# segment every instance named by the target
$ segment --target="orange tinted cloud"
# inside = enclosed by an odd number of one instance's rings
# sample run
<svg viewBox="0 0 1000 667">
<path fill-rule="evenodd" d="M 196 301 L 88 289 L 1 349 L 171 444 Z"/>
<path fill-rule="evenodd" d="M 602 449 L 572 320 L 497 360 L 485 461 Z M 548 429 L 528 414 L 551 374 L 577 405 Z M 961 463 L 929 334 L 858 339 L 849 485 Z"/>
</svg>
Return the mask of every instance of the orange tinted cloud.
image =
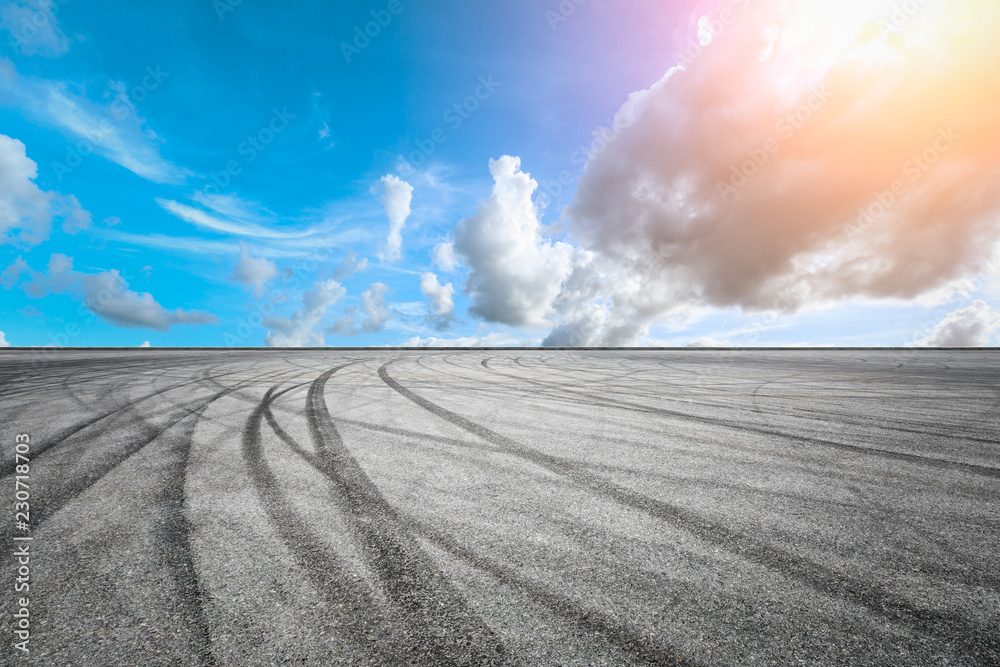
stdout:
<svg viewBox="0 0 1000 667">
<path fill-rule="evenodd" d="M 616 309 L 650 320 L 683 304 L 786 310 L 852 298 L 914 298 L 975 272 L 990 255 L 1000 233 L 1000 43 L 1000 3 L 974 0 L 882 3 L 763 0 L 758 2 L 722 2 L 727 21 L 719 24 L 717 12 L 700 22 L 702 48 L 648 91 L 635 95 L 619 112 L 620 137 L 590 161 L 568 213 L 576 239 L 636 284 L 629 293 L 616 295 Z"/>
</svg>

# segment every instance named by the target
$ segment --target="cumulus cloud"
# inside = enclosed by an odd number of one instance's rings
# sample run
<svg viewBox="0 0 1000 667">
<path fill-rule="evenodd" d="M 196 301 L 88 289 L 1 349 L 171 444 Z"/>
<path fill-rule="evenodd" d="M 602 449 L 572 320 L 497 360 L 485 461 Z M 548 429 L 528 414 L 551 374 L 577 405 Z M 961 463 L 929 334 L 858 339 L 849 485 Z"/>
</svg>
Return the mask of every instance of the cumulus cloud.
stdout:
<svg viewBox="0 0 1000 667">
<path fill-rule="evenodd" d="M 8 289 L 20 283 L 23 290 L 31 297 L 37 298 L 52 294 L 67 294 L 81 302 L 90 312 L 105 321 L 119 327 L 149 329 L 166 332 L 176 325 L 196 325 L 218 323 L 218 317 L 204 311 L 168 310 L 159 304 L 150 293 L 141 293 L 131 290 L 128 283 L 117 270 L 88 273 L 73 270 L 73 258 L 57 253 L 51 256 L 46 272 L 31 271 L 22 261 L 2 285 Z M 23 283 L 24 276 L 31 279 Z"/>
<path fill-rule="evenodd" d="M 384 327 L 386 322 L 390 319 L 390 315 L 386 297 L 389 290 L 388 286 L 382 283 L 374 283 L 361 296 L 361 308 L 365 316 L 361 325 L 362 330 L 369 333 L 381 331 Z"/>
<path fill-rule="evenodd" d="M 435 266 L 446 272 L 451 273 L 458 267 L 458 260 L 455 254 L 454 243 L 449 241 L 440 243 L 434 247 L 432 255 L 432 260 Z"/>
<path fill-rule="evenodd" d="M 8 289 L 19 283 L 22 275 L 30 272 L 30 268 L 23 258 L 19 257 L 7 267 L 0 276 L 0 287 Z"/>
<path fill-rule="evenodd" d="M 74 233 L 89 226 L 91 221 L 91 215 L 83 209 L 75 197 L 41 190 L 34 182 L 37 177 L 37 164 L 27 157 L 26 147 L 22 142 L 0 133 L 0 244 L 14 239 L 27 246 L 37 245 L 48 238 L 54 220 L 61 220 L 65 232 Z"/>
<path fill-rule="evenodd" d="M 439 328 L 446 328 L 454 316 L 454 286 L 450 283 L 442 285 L 436 274 L 428 272 L 421 275 L 420 288 L 427 301 L 428 309 L 428 319 Z"/>
<path fill-rule="evenodd" d="M 214 315 L 202 311 L 168 310 L 161 306 L 150 293 L 139 293 L 128 289 L 128 283 L 122 278 L 116 269 L 99 273 L 83 275 L 81 282 L 83 301 L 87 308 L 106 321 L 120 327 L 150 329 L 165 332 L 175 325 L 193 325 L 218 323 L 218 318 Z"/>
<path fill-rule="evenodd" d="M 10 343 L 6 340 L 4 332 L 0 331 L 0 348 L 5 347 L 10 347 Z"/>
<path fill-rule="evenodd" d="M 149 348 L 152 346 L 151 345 L 149 341 L 145 341 L 138 347 L 143 348 Z"/>
<path fill-rule="evenodd" d="M 926 3 L 899 32 L 880 31 L 877 18 L 892 14 L 891 2 L 838 6 L 816 0 L 763 1 L 744 11 L 720 38 L 707 43 L 650 89 L 632 95 L 618 113 L 613 127 L 597 137 L 574 199 L 564 212 L 575 240 L 599 262 L 570 281 L 577 298 L 560 298 L 582 340 L 601 319 L 601 306 L 594 305 L 625 280 L 631 285 L 614 293 L 611 318 L 638 328 L 685 305 L 785 311 L 852 299 L 913 299 L 978 270 L 1000 236 L 997 220 L 1000 209 L 1000 127 L 994 122 L 1000 88 L 984 82 L 1000 80 L 1000 4 Z"/>
<path fill-rule="evenodd" d="M 494 332 L 483 336 L 477 335 L 473 336 L 447 339 L 434 337 L 415 337 L 408 339 L 403 343 L 403 347 L 419 348 L 450 347 L 490 347 L 525 346 L 530 344 L 505 333 Z"/>
<path fill-rule="evenodd" d="M 989 344 L 991 335 L 995 334 L 1000 327 L 1000 311 L 994 311 L 983 300 L 976 300 L 971 306 L 948 314 L 928 337 L 910 343 L 911 347 L 981 347 Z"/>
<path fill-rule="evenodd" d="M 459 222 L 454 232 L 454 248 L 470 269 L 465 289 L 474 302 L 469 311 L 487 321 L 519 326 L 545 326 L 553 312 L 552 303 L 573 267 L 573 248 L 569 244 L 550 241 L 543 236 L 536 206 L 531 198 L 538 185 L 528 174 L 521 171 L 519 157 L 504 156 L 497 160 L 491 160 L 489 166 L 494 182 L 493 193 L 480 206 L 476 214 Z"/>
<path fill-rule="evenodd" d="M 248 245 L 240 243 L 240 259 L 234 270 L 233 279 L 240 283 L 247 289 L 253 289 L 255 294 L 260 295 L 268 282 L 276 277 L 278 273 L 276 265 L 271 261 L 264 258 L 253 256 Z"/>
<path fill-rule="evenodd" d="M 60 28 L 54 11 L 58 6 L 55 2 L 40 0 L 29 1 L 25 0 L 9 0 L 0 7 L 0 28 L 10 33 L 12 43 L 19 52 L 26 55 L 38 55 L 50 57 L 60 56 L 69 50 L 70 41 Z"/>
<path fill-rule="evenodd" d="M 333 277 L 338 280 L 342 280 L 352 275 L 357 272 L 364 271 L 368 265 L 368 259 L 363 257 L 359 259 L 354 250 L 350 250 L 345 256 L 340 264 L 333 272 Z"/>
<path fill-rule="evenodd" d="M 492 196 L 454 230 L 454 252 L 469 270 L 465 291 L 472 299 L 471 315 L 517 327 L 551 326 L 545 346 L 639 345 L 656 322 L 689 320 L 693 314 L 733 306 L 746 313 L 791 313 L 848 301 L 919 302 L 953 292 L 969 276 L 981 273 L 1000 237 L 1000 131 L 994 112 L 1000 105 L 1000 63 L 1000 5 L 983 3 L 922 3 L 918 12 L 890 30 L 878 22 L 894 15 L 892 0 L 835 5 L 821 0 L 762 0 L 738 9 L 738 18 L 720 23 L 720 13 L 698 18 L 681 41 L 692 47 L 658 82 L 626 99 L 609 127 L 597 130 L 578 187 L 560 218 L 571 244 L 545 238 L 532 197 L 536 186 L 513 156 L 490 162 L 495 184 Z M 440 266 L 453 266 L 442 246 Z"/>
<path fill-rule="evenodd" d="M 362 293 L 360 299 L 360 310 L 356 307 L 352 307 L 345 316 L 337 320 L 332 328 L 328 332 L 352 336 L 362 333 L 376 333 L 382 331 L 391 317 L 387 296 L 390 288 L 384 283 L 373 283 L 370 288 Z"/>
<path fill-rule="evenodd" d="M 264 324 L 273 330 L 266 335 L 266 344 L 270 347 L 304 347 L 310 345 L 325 346 L 325 341 L 322 335 L 314 330 L 323 318 L 329 308 L 345 295 L 346 291 L 335 279 L 322 282 L 316 282 L 312 289 L 304 292 L 302 307 L 289 318 L 276 317 L 265 320 Z"/>
<path fill-rule="evenodd" d="M 400 259 L 402 254 L 402 231 L 406 221 L 411 213 L 411 207 L 413 187 L 396 176 L 392 175 L 386 175 L 380 179 L 379 183 L 382 187 L 382 195 L 380 200 L 384 207 L 387 216 L 390 222 L 390 228 L 383 249 L 378 255 L 383 261 L 392 262 Z"/>
</svg>

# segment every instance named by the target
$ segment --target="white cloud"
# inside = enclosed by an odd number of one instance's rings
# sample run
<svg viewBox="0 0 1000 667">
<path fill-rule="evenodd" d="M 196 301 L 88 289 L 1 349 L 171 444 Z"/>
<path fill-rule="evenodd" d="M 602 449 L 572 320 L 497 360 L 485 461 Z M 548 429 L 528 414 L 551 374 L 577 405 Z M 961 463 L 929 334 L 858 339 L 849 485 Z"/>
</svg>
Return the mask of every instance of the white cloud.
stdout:
<svg viewBox="0 0 1000 667">
<path fill-rule="evenodd" d="M 51 57 L 60 56 L 69 50 L 70 41 L 58 26 L 55 12 L 58 8 L 58 4 L 50 0 L 36 0 L 32 3 L 25 0 L 7 0 L 0 8 L 0 29 L 10 32 L 14 46 L 21 54 Z"/>
<path fill-rule="evenodd" d="M 164 332 L 169 331 L 172 326 L 183 325 L 214 324 L 218 322 L 218 317 L 202 311 L 166 310 L 148 293 L 138 293 L 128 289 L 128 283 L 122 279 L 117 269 L 94 274 L 84 274 L 81 281 L 83 301 L 87 308 L 105 320 L 119 327 L 151 329 Z"/>
<path fill-rule="evenodd" d="M 83 95 L 72 92 L 73 86 L 67 83 L 20 76 L 10 61 L 0 58 L 0 97 L 8 104 L 19 107 L 32 120 L 47 125 L 55 125 L 74 141 L 65 156 L 54 164 L 54 170 L 59 180 L 82 164 L 90 153 L 97 153 L 131 171 L 141 177 L 156 183 L 180 183 L 190 172 L 166 161 L 160 154 L 159 146 L 163 141 L 145 126 L 145 122 L 120 95 L 116 95 L 113 102 L 106 104 L 95 103 Z M 117 84 L 110 84 L 108 93 L 115 93 Z"/>
<path fill-rule="evenodd" d="M 382 330 L 390 318 L 390 314 L 386 298 L 389 288 L 385 283 L 374 283 L 361 296 L 361 308 L 365 315 L 361 325 L 362 330 L 369 333 L 374 333 Z"/>
<path fill-rule="evenodd" d="M 379 183 L 384 189 L 380 200 L 390 221 L 390 228 L 383 249 L 379 254 L 380 259 L 387 262 L 392 262 L 400 259 L 402 254 L 402 231 L 406 221 L 410 215 L 413 189 L 411 185 L 393 175 L 386 175 L 380 179 Z M 378 184 L 372 187 L 374 191 Z"/>
<path fill-rule="evenodd" d="M 314 331 L 330 307 L 342 298 L 347 291 L 336 281 L 331 280 L 323 282 L 316 282 L 311 290 L 307 290 L 303 295 L 303 306 L 289 318 L 276 317 L 265 320 L 264 324 L 272 329 L 267 335 L 266 344 L 270 347 L 304 347 L 310 345 L 325 346 L 325 341 L 322 335 Z"/>
<path fill-rule="evenodd" d="M 51 255 L 46 273 L 32 271 L 21 259 L 4 272 L 3 287 L 8 289 L 20 283 L 23 290 L 31 297 L 38 298 L 51 294 L 66 294 L 83 303 L 90 312 L 115 326 L 127 328 L 143 328 L 166 332 L 176 325 L 215 324 L 219 319 L 214 315 L 201 311 L 187 311 L 179 308 L 172 311 L 163 308 L 150 293 L 140 293 L 130 290 L 128 282 L 116 270 L 88 273 L 73 270 L 73 258 L 57 253 Z M 30 281 L 22 282 L 23 275 L 29 275 Z"/>
<path fill-rule="evenodd" d="M 252 256 L 249 245 L 240 243 L 240 259 L 234 270 L 233 279 L 239 282 L 246 288 L 252 288 L 255 294 L 261 294 L 266 283 L 276 277 L 278 273 L 277 266 L 272 262 L 264 258 Z"/>
<path fill-rule="evenodd" d="M 454 315 L 454 286 L 450 283 L 442 285 L 436 274 L 428 272 L 423 274 L 420 281 L 420 288 L 427 301 L 429 320 L 441 329 L 447 326 Z"/>
<path fill-rule="evenodd" d="M 261 222 L 274 222 L 263 217 L 259 214 L 238 206 L 235 198 L 228 196 L 222 197 L 199 195 L 198 199 L 200 203 L 211 203 L 213 210 L 222 215 L 213 215 L 201 209 L 167 199 L 157 198 L 156 202 L 165 210 L 184 221 L 206 230 L 236 236 L 276 240 L 303 239 L 317 235 L 320 230 L 313 228 L 303 230 L 281 231 L 267 227 Z"/>
<path fill-rule="evenodd" d="M 14 286 L 19 282 L 22 275 L 26 273 L 30 272 L 30 268 L 23 258 L 19 257 L 7 267 L 0 276 L 0 287 L 8 289 Z"/>
<path fill-rule="evenodd" d="M 149 341 L 145 341 L 139 346 L 142 348 L 150 348 L 151 346 L 150 342 Z"/>
<path fill-rule="evenodd" d="M 531 198 L 538 185 L 528 174 L 521 171 L 519 157 L 504 156 L 497 160 L 491 160 L 489 167 L 495 183 L 491 196 L 481 204 L 476 214 L 459 222 L 454 232 L 454 249 L 464 259 L 470 270 L 465 290 L 474 300 L 469 311 L 487 321 L 519 326 L 545 326 L 553 312 L 552 303 L 573 267 L 573 248 L 566 243 L 552 242 L 543 238 L 537 210 Z"/>
<path fill-rule="evenodd" d="M 990 338 L 1000 327 L 1000 311 L 994 311 L 983 300 L 976 300 L 971 306 L 948 314 L 928 337 L 910 343 L 910 347 L 981 347 L 989 344 Z"/>
<path fill-rule="evenodd" d="M 50 256 L 50 260 L 48 266 L 48 271 L 50 275 L 69 273 L 73 266 L 73 258 L 60 253 L 55 253 Z"/>
<path fill-rule="evenodd" d="M 34 182 L 37 177 L 37 164 L 27 157 L 26 147 L 22 142 L 0 133 L 0 245 L 14 237 L 21 243 L 29 246 L 36 245 L 47 239 L 54 219 L 61 219 L 65 231 L 73 233 L 90 226 L 91 215 L 82 208 L 75 197 L 41 190 Z"/>
<path fill-rule="evenodd" d="M 363 257 L 359 259 L 354 251 L 350 250 L 345 256 L 340 264 L 333 272 L 333 277 L 338 280 L 342 280 L 352 275 L 357 272 L 364 271 L 368 265 L 368 259 Z"/>
<path fill-rule="evenodd" d="M 864 31 L 865 21 L 878 14 L 873 6 L 856 3 L 850 9 L 866 16 L 854 24 L 830 3 L 759 0 L 691 62 L 673 70 L 652 88 L 631 96 L 618 113 L 613 128 L 599 135 L 566 216 L 575 239 L 601 260 L 602 281 L 591 280 L 579 303 L 608 297 L 623 279 L 634 285 L 613 296 L 613 308 L 624 322 L 643 326 L 687 305 L 793 312 L 847 300 L 914 300 L 978 270 L 999 238 L 1000 190 L 994 186 L 1000 170 L 1000 130 L 995 121 L 995 105 L 982 95 L 981 81 L 1000 80 L 1000 5 L 973 13 L 958 2 L 927 6 L 913 20 L 912 33 L 930 41 L 923 45 Z M 775 35 L 774 25 L 792 26 Z"/>
<path fill-rule="evenodd" d="M 339 318 L 328 332 L 349 336 L 355 336 L 362 332 L 369 333 L 381 332 L 391 317 L 389 306 L 386 297 L 390 288 L 384 283 L 374 283 L 360 295 L 360 313 L 357 307 L 352 307 L 344 317 Z"/>
<path fill-rule="evenodd" d="M 455 254 L 454 246 L 454 242 L 443 242 L 436 245 L 433 251 L 432 258 L 434 265 L 446 272 L 451 273 L 458 267 L 458 259 Z"/>
<path fill-rule="evenodd" d="M 415 348 L 422 347 L 430 348 L 435 347 L 483 347 L 526 346 L 530 344 L 505 333 L 491 333 L 484 336 L 474 336 L 448 339 L 433 337 L 424 338 L 414 337 L 405 341 L 402 346 Z"/>
<path fill-rule="evenodd" d="M 0 348 L 5 347 L 10 347 L 10 343 L 6 340 L 4 332 L 0 331 Z"/>
<path fill-rule="evenodd" d="M 730 340 L 717 340 L 711 337 L 705 337 L 701 337 L 688 343 L 686 347 L 699 348 L 725 348 L 732 347 Z"/>
</svg>

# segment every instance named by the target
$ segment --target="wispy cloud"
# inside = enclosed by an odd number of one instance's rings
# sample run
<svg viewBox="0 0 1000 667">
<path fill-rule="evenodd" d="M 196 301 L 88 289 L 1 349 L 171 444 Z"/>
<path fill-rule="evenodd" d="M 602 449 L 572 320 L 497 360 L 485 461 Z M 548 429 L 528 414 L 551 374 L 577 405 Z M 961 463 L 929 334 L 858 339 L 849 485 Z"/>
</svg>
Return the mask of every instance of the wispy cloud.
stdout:
<svg viewBox="0 0 1000 667">
<path fill-rule="evenodd" d="M 271 228 L 262 224 L 261 218 L 254 216 L 247 211 L 231 208 L 226 211 L 228 215 L 214 215 L 198 208 L 172 200 L 159 198 L 155 201 L 165 210 L 184 221 L 208 231 L 241 237 L 274 240 L 293 240 L 314 237 L 329 231 L 329 227 L 316 227 L 287 231 Z"/>
<path fill-rule="evenodd" d="M 161 139 L 145 126 L 146 122 L 127 102 L 115 96 L 114 102 L 106 104 L 94 102 L 82 94 L 73 91 L 73 86 L 67 83 L 20 75 L 10 61 L 0 58 L 0 105 L 19 108 L 31 121 L 56 127 L 74 141 L 75 159 L 68 159 L 57 172 L 58 177 L 73 169 L 92 151 L 124 167 L 139 176 L 156 183 L 181 183 L 190 172 L 169 162 L 160 155 Z M 115 85 L 110 85 L 109 92 L 115 92 Z"/>
<path fill-rule="evenodd" d="M 240 244 L 238 240 L 215 240 L 192 236 L 170 236 L 156 233 L 144 234 L 131 233 L 115 230 L 95 229 L 92 234 L 109 240 L 140 247 L 177 251 L 195 255 L 232 255 L 240 252 Z M 324 236 L 322 240 L 298 241 L 290 245 L 286 241 L 280 246 L 257 246 L 258 255 L 271 259 L 307 257 L 319 244 L 342 245 L 359 242 L 363 235 L 362 230 L 348 230 L 342 233 L 336 233 Z"/>
<path fill-rule="evenodd" d="M 57 7 L 54 2 L 36 2 L 34 7 L 24 0 L 9 0 L 0 7 L 0 29 L 10 32 L 12 45 L 22 54 L 57 57 L 69 51 L 70 40 L 59 27 L 56 15 Z"/>
</svg>

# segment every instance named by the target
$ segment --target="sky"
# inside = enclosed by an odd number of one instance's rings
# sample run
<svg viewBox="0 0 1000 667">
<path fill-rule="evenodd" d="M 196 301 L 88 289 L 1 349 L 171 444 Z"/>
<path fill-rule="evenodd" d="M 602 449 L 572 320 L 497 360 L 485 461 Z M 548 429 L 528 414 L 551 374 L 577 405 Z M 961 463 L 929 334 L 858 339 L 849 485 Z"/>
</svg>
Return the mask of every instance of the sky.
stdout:
<svg viewBox="0 0 1000 667">
<path fill-rule="evenodd" d="M 0 346 L 996 346 L 1000 340 L 1000 39 L 1000 5 L 993 0 L 507 0 L 501 3 L 404 0 L 282 3 L 265 0 L 176 0 L 170 3 L 124 3 L 99 0 L 0 0 Z"/>
</svg>

